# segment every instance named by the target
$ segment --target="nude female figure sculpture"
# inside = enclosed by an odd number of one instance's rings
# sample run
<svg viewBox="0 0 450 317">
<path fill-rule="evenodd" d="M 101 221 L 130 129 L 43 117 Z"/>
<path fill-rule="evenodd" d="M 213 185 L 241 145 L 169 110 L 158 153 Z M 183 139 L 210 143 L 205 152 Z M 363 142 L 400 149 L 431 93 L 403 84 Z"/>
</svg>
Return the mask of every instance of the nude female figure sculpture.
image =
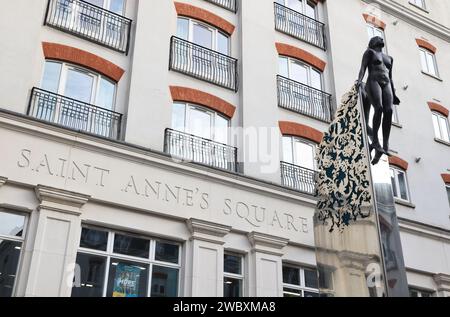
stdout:
<svg viewBox="0 0 450 317">
<path fill-rule="evenodd" d="M 393 58 L 383 53 L 383 49 L 385 45 L 383 38 L 377 36 L 371 39 L 368 48 L 364 54 L 362 63 L 357 83 L 357 87 L 362 89 L 364 111 L 367 125 L 367 131 L 369 138 L 373 141 L 370 145 L 370 152 L 376 151 L 372 164 L 377 164 L 383 154 L 389 155 L 389 141 L 392 125 L 393 105 L 399 105 L 400 101 L 395 92 L 394 84 L 392 78 Z M 374 115 L 371 129 L 369 126 L 369 122 L 371 106 L 374 108 Z M 379 140 L 379 129 L 382 123 L 383 141 L 382 147 Z M 369 72 L 367 82 L 364 86 L 363 81 L 367 68 Z"/>
</svg>

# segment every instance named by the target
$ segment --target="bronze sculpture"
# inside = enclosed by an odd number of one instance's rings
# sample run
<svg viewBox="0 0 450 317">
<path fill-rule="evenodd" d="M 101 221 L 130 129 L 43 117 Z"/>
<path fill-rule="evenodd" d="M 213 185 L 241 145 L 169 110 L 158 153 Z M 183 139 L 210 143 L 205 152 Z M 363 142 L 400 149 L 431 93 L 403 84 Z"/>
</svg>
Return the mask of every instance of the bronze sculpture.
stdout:
<svg viewBox="0 0 450 317">
<path fill-rule="evenodd" d="M 372 162 L 374 165 L 378 163 L 383 154 L 389 155 L 389 141 L 392 125 L 393 105 L 399 105 L 400 101 L 396 94 L 392 78 L 393 58 L 383 53 L 383 49 L 385 45 L 383 38 L 376 36 L 370 40 L 368 48 L 364 54 L 360 71 L 356 86 L 362 90 L 363 105 L 367 126 L 367 131 L 368 135 L 371 140 L 370 151 L 375 150 L 375 156 Z M 374 109 L 374 115 L 371 129 L 369 124 L 371 105 Z M 383 146 L 381 146 L 379 139 L 379 129 L 382 124 Z M 364 86 L 363 81 L 367 68 L 369 73 L 367 82 Z"/>
</svg>

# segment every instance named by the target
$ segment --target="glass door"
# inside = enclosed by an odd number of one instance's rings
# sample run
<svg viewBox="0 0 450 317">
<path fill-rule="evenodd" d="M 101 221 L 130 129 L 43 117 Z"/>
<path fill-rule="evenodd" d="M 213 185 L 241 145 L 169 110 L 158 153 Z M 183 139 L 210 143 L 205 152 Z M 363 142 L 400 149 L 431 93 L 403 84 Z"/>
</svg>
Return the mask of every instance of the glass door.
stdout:
<svg viewBox="0 0 450 317">
<path fill-rule="evenodd" d="M 194 47 L 192 52 L 193 56 L 194 70 L 202 76 L 210 80 L 213 79 L 212 62 L 213 64 L 212 55 L 206 50 L 199 48 Z M 205 48 L 212 50 L 214 49 L 213 44 L 214 43 L 213 38 L 214 35 L 213 30 L 201 24 L 194 22 L 192 28 L 192 42 Z"/>
<path fill-rule="evenodd" d="M 209 141 L 213 139 L 213 114 L 204 110 L 204 109 L 192 106 L 189 107 L 187 122 L 187 133 L 191 134 L 202 139 L 195 138 L 191 140 L 192 156 L 188 158 L 195 160 L 194 161 L 206 164 L 212 164 L 213 152 L 213 146 L 211 141 Z"/>
</svg>

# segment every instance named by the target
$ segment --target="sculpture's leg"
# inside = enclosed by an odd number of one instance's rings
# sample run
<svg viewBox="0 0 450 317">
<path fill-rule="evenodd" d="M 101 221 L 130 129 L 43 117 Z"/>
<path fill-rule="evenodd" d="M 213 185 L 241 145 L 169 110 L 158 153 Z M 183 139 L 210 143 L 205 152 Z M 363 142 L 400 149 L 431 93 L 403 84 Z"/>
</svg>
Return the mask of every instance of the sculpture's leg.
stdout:
<svg viewBox="0 0 450 317">
<path fill-rule="evenodd" d="M 367 87 L 365 84 L 362 88 L 362 94 L 364 113 L 366 121 L 367 134 L 371 141 L 372 141 L 373 137 L 373 133 L 372 129 L 369 124 L 370 118 L 371 102 L 369 96 L 369 92 L 367 91 Z"/>
<path fill-rule="evenodd" d="M 373 80 L 370 80 L 367 82 L 368 88 L 369 97 L 374 108 L 374 115 L 372 129 L 372 141 L 373 139 L 372 145 L 374 149 L 378 152 L 383 152 L 382 148 L 379 141 L 379 134 L 378 134 L 381 124 L 382 117 L 383 113 L 383 106 L 382 89 L 379 84 L 379 83 Z"/>
<path fill-rule="evenodd" d="M 392 90 L 391 85 L 386 85 L 383 89 L 383 124 L 382 128 L 383 130 L 383 149 L 385 154 L 389 155 L 389 142 L 391 131 L 392 126 L 393 108 L 393 99 L 394 99 Z"/>
</svg>

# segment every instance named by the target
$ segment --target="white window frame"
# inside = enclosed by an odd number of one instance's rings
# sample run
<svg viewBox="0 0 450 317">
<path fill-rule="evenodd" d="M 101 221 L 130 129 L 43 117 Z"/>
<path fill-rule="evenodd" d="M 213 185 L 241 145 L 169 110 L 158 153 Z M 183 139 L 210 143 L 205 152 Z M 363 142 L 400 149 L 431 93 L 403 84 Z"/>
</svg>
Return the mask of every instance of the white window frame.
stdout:
<svg viewBox="0 0 450 317">
<path fill-rule="evenodd" d="M 449 123 L 448 118 L 441 114 L 441 113 L 434 111 L 432 111 L 434 132 L 436 139 L 437 139 L 441 140 L 445 142 L 450 142 L 450 127 Z M 446 125 L 444 128 L 442 125 L 442 119 L 445 121 Z M 437 130 L 439 130 L 439 135 L 435 135 L 437 134 Z M 437 127 L 436 124 L 436 123 L 434 119 L 436 118 L 437 122 Z M 445 133 L 447 133 L 447 138 L 445 138 Z"/>
<path fill-rule="evenodd" d="M 117 92 L 118 88 L 118 84 L 117 83 L 102 75 L 87 69 L 81 66 L 65 62 L 56 61 L 51 59 L 45 60 L 45 61 L 41 78 L 41 86 L 44 80 L 45 71 L 45 67 L 46 63 L 53 63 L 61 65 L 61 70 L 59 78 L 58 88 L 56 94 L 63 96 L 65 96 L 65 90 L 67 78 L 67 74 L 69 70 L 74 70 L 88 75 L 93 78 L 93 83 L 90 101 L 89 100 L 89 104 L 97 106 L 98 98 L 100 87 L 101 79 L 103 79 L 114 85 L 115 89 L 113 98 L 112 109 L 105 109 L 114 112 L 116 107 Z"/>
<path fill-rule="evenodd" d="M 281 59 L 285 59 L 287 60 L 288 70 L 287 78 L 296 81 L 291 77 L 292 73 L 292 64 L 298 64 L 307 69 L 307 83 L 301 83 L 315 89 L 317 89 L 323 91 L 324 89 L 324 79 L 323 72 L 310 65 L 299 60 L 294 58 L 282 55 L 279 55 L 279 65 Z M 320 88 L 313 87 L 312 84 L 312 72 L 315 71 L 320 74 Z M 282 72 L 281 71 L 280 69 L 279 72 L 280 76 L 284 76 L 280 74 Z"/>
<path fill-rule="evenodd" d="M 387 44 L 385 32 L 382 28 L 378 27 L 373 24 L 369 22 L 367 22 L 366 25 L 367 31 L 369 38 L 369 40 L 376 36 L 378 36 L 382 37 L 385 43 L 385 45 L 383 49 L 383 53 L 387 54 Z M 377 33 L 378 30 L 378 35 Z M 370 35 L 369 33 L 370 31 Z"/>
<path fill-rule="evenodd" d="M 290 152 L 292 153 L 292 163 L 290 158 L 289 160 L 284 156 L 285 152 L 285 149 L 283 149 L 283 160 L 288 163 L 304 168 L 308 168 L 297 164 L 299 161 L 299 154 L 295 149 L 295 143 L 302 143 L 313 147 L 314 153 L 316 152 L 317 148 L 317 144 L 311 141 L 299 137 L 286 135 L 287 136 L 283 136 L 283 140 L 282 144 L 284 147 L 284 140 L 289 139 L 290 139 L 290 144 L 291 148 Z M 316 156 L 313 156 L 313 160 L 314 166 L 313 170 L 316 171 L 317 169 L 317 161 L 315 157 Z"/>
<path fill-rule="evenodd" d="M 112 0 L 102 0 L 104 1 L 103 5 L 103 9 L 107 10 L 116 14 L 122 15 L 122 17 L 125 13 L 127 2 L 127 0 L 123 0 L 123 9 L 121 13 L 118 13 L 111 11 L 111 4 Z"/>
<path fill-rule="evenodd" d="M 393 105 L 393 115 L 392 119 L 393 123 L 400 125 L 401 124 L 400 122 L 398 105 Z"/>
<path fill-rule="evenodd" d="M 19 212 L 12 210 L 7 210 L 0 207 L 0 215 L 3 213 L 18 215 L 24 217 L 24 226 L 22 236 L 20 237 L 0 234 L 0 240 L 6 241 L 17 242 L 21 243 L 21 247 L 20 254 L 17 267 L 16 269 L 16 273 L 13 288 L 11 293 L 14 298 L 16 295 L 16 289 L 18 282 L 22 264 L 24 254 L 23 250 L 24 250 L 25 243 L 28 229 L 29 215 L 25 213 Z"/>
<path fill-rule="evenodd" d="M 426 0 L 409 0 L 409 3 L 414 6 L 421 9 L 426 11 L 427 9 Z"/>
<path fill-rule="evenodd" d="M 390 165 L 390 168 L 394 173 L 395 184 L 397 193 L 397 196 L 393 195 L 395 199 L 409 203 L 411 202 L 411 197 L 409 183 L 406 171 L 395 166 Z M 400 174 L 400 173 L 404 175 L 405 181 L 406 190 L 407 198 L 406 200 L 401 197 L 400 190 L 400 186 L 398 178 L 398 174 Z M 394 194 L 394 189 L 393 192 Z"/>
<path fill-rule="evenodd" d="M 194 41 L 193 35 L 194 33 L 194 26 L 197 25 L 208 29 L 212 34 L 212 50 L 226 55 L 230 56 L 231 52 L 231 39 L 229 35 L 214 27 L 206 23 L 188 17 L 180 16 L 177 19 L 177 24 L 179 20 L 188 20 L 188 32 L 187 41 L 193 43 L 197 45 Z M 219 41 L 219 34 L 220 34 L 227 38 L 228 42 L 228 53 L 218 52 Z"/>
<path fill-rule="evenodd" d="M 445 188 L 446 186 L 447 199 L 448 197 L 449 207 L 450 205 L 450 194 L 449 196 L 450 188 L 450 184 L 446 184 Z"/>
<path fill-rule="evenodd" d="M 146 297 L 151 298 L 151 293 L 153 266 L 159 266 L 178 270 L 177 297 L 181 297 L 182 295 L 181 283 L 182 277 L 182 266 L 181 259 L 183 250 L 181 242 L 171 241 L 163 239 L 153 238 L 132 233 L 106 229 L 88 225 L 83 225 L 82 228 L 104 232 L 108 232 L 107 251 L 102 251 L 86 248 L 78 247 L 77 254 L 81 254 L 101 257 L 106 259 L 105 266 L 103 291 L 102 296 L 107 297 L 110 267 L 111 265 L 111 259 L 115 259 L 134 262 L 148 266 L 147 287 Z M 144 239 L 150 241 L 149 246 L 149 258 L 147 259 L 115 253 L 114 252 L 114 240 L 116 234 L 136 238 Z M 155 257 L 156 253 L 156 243 L 158 242 L 168 243 L 179 247 L 178 262 L 177 264 L 165 262 L 156 261 Z"/>
<path fill-rule="evenodd" d="M 299 12 L 289 6 L 289 0 L 276 0 L 276 2 L 284 6 L 301 14 L 307 16 L 306 13 L 306 7 L 308 4 L 308 2 L 314 6 L 315 17 L 312 19 L 318 20 L 318 5 L 313 2 L 314 1 L 308 0 L 302 0 L 302 12 Z"/>
<path fill-rule="evenodd" d="M 409 287 L 409 293 L 413 292 L 413 291 L 417 293 L 418 296 L 416 297 L 423 297 L 424 293 L 426 293 L 430 295 L 429 297 L 435 297 L 436 292 L 431 290 L 426 290 L 419 288 L 413 287 Z M 427 297 L 426 295 L 425 297 Z"/>
<path fill-rule="evenodd" d="M 238 280 L 241 282 L 241 293 L 239 297 L 245 297 L 245 266 L 244 268 L 245 262 L 245 257 L 244 255 L 232 252 L 226 252 L 225 250 L 224 255 L 224 259 L 226 254 L 227 255 L 238 257 L 241 259 L 241 274 L 237 274 L 225 272 L 225 269 L 223 273 L 224 274 L 224 278 L 229 278 L 233 279 Z"/>
<path fill-rule="evenodd" d="M 422 56 L 420 56 L 422 72 L 424 72 L 426 74 L 439 78 L 440 74 L 439 70 L 435 53 L 432 52 L 425 48 L 419 47 L 419 53 L 420 55 L 424 54 L 425 56 L 425 61 L 426 65 L 423 65 L 422 58 Z M 435 73 L 430 72 L 430 65 L 428 64 L 428 60 L 427 56 L 431 56 L 434 64 Z M 426 66 L 426 69 L 423 68 Z"/>
<path fill-rule="evenodd" d="M 183 131 L 178 131 L 183 133 L 192 134 L 191 131 L 187 131 L 189 124 L 189 117 L 191 111 L 199 111 L 204 112 L 209 114 L 211 118 L 211 126 L 212 132 L 211 130 L 212 141 L 217 142 L 216 127 L 216 119 L 219 117 L 226 120 L 228 122 L 227 129 L 227 141 L 225 145 L 230 145 L 230 134 L 231 120 L 225 116 L 221 114 L 206 107 L 201 106 L 196 104 L 183 102 L 174 102 L 173 105 L 184 105 L 185 109 L 184 116 L 184 127 Z M 174 112 L 172 110 L 172 116 L 174 116 Z M 172 128 L 176 128 L 173 125 Z"/>
<path fill-rule="evenodd" d="M 283 263 L 282 268 L 287 267 L 292 269 L 299 270 L 300 278 L 300 285 L 296 285 L 285 283 L 283 280 L 283 294 L 285 295 L 287 294 L 296 297 L 305 297 L 304 294 L 306 292 L 313 293 L 318 295 L 320 294 L 319 289 L 317 289 L 306 287 L 305 269 L 306 270 L 318 270 L 315 268 L 305 267 L 293 265 L 291 264 Z M 300 291 L 301 295 L 284 290 L 286 289 L 291 289 L 295 290 Z"/>
</svg>

